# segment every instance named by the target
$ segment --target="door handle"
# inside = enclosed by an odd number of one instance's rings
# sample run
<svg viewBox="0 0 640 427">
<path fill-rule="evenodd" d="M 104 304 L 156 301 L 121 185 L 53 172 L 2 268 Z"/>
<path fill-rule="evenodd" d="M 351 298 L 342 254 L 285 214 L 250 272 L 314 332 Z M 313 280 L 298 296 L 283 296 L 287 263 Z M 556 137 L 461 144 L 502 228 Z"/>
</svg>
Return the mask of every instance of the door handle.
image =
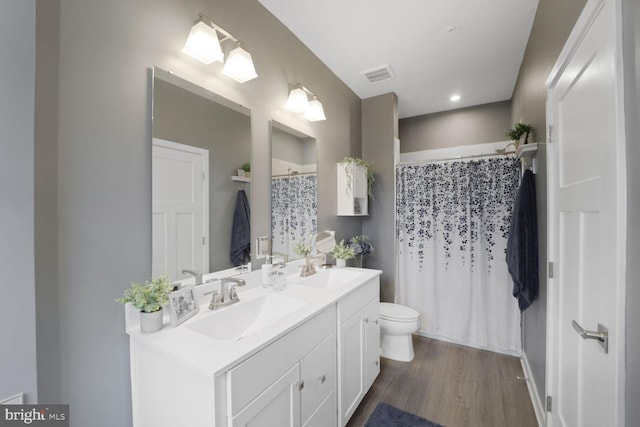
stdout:
<svg viewBox="0 0 640 427">
<path fill-rule="evenodd" d="M 598 323 L 598 327 L 597 331 L 590 331 L 586 330 L 579 325 L 575 320 L 572 320 L 572 326 L 584 340 L 590 339 L 597 340 L 606 353 L 608 353 L 608 329 L 602 324 Z"/>
</svg>

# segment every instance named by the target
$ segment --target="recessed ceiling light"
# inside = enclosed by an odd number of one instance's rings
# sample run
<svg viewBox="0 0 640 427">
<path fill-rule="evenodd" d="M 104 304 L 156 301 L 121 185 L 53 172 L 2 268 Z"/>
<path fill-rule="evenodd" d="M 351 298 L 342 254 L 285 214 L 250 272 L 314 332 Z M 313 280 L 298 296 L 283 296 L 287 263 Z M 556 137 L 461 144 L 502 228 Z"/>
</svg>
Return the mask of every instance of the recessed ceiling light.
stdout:
<svg viewBox="0 0 640 427">
<path fill-rule="evenodd" d="M 459 101 L 461 99 L 460 95 L 454 94 L 456 95 L 452 95 L 450 98 L 451 101 L 456 102 L 454 101 Z"/>
</svg>

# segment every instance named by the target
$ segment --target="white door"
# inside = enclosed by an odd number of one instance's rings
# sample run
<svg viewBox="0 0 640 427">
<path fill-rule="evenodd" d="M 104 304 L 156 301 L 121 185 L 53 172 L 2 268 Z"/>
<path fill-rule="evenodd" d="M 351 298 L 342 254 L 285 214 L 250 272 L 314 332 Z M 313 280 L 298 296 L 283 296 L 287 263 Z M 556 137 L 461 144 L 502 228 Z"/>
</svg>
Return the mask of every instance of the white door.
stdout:
<svg viewBox="0 0 640 427">
<path fill-rule="evenodd" d="M 299 365 L 298 363 L 244 408 L 234 417 L 230 421 L 230 427 L 298 427 L 301 425 L 300 418 L 300 380 Z"/>
<path fill-rule="evenodd" d="M 380 372 L 380 336 L 379 313 L 379 298 L 376 297 L 365 306 L 365 316 L 364 320 L 365 332 L 365 376 L 364 389 L 368 391 Z"/>
<path fill-rule="evenodd" d="M 616 0 L 589 0 L 548 80 L 547 122 L 550 126 L 549 159 L 549 258 L 553 263 L 553 277 L 549 279 L 547 393 L 552 399 L 551 411 L 548 415 L 548 426 L 624 426 L 624 310 L 626 195 L 621 81 L 619 62 L 619 6 Z M 608 350 L 598 338 L 599 324 L 608 329 Z M 595 331 L 593 338 L 583 339 L 578 330 Z"/>
<path fill-rule="evenodd" d="M 201 273 L 208 272 L 208 189 L 208 150 L 154 138 L 152 150 L 152 275 L 156 277 L 167 273 L 171 281 L 191 276 L 181 274 L 183 269 L 189 269 Z"/>
<path fill-rule="evenodd" d="M 339 326 L 338 331 L 339 339 L 338 343 L 339 359 L 339 381 L 340 385 L 339 402 L 339 409 L 340 425 L 344 426 L 352 416 L 365 394 L 365 344 L 364 309 L 362 309 L 346 322 Z"/>
</svg>

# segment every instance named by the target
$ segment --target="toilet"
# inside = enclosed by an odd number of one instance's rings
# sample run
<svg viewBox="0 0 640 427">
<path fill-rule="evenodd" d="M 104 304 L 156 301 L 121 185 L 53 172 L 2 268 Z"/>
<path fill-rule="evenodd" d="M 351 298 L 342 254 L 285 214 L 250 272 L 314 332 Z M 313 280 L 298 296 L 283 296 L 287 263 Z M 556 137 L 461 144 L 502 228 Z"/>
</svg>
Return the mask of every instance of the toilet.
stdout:
<svg viewBox="0 0 640 427">
<path fill-rule="evenodd" d="M 418 331 L 420 327 L 420 322 L 419 313 L 415 310 L 411 308 L 397 304 L 381 302 L 379 309 L 381 356 L 393 360 L 407 362 L 413 360 L 414 354 L 412 338 L 412 334 Z"/>
</svg>

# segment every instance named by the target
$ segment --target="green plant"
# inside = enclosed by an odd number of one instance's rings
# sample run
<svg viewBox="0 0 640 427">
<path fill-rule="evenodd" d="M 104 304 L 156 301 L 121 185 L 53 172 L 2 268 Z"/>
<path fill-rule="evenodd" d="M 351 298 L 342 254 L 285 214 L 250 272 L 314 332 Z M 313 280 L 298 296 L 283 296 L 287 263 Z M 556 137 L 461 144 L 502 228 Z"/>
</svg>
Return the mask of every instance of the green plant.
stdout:
<svg viewBox="0 0 640 427">
<path fill-rule="evenodd" d="M 531 133 L 532 129 L 531 125 L 522 123 L 523 122 L 517 122 L 512 129 L 507 130 L 506 135 L 513 141 L 519 141 L 522 135 L 527 135 L 527 137 Z"/>
<path fill-rule="evenodd" d="M 345 157 L 340 163 L 343 165 L 347 179 L 347 190 L 351 190 L 352 173 L 352 169 L 346 166 L 350 164 L 361 166 L 365 168 L 367 172 L 367 188 L 368 196 L 373 200 L 375 199 L 373 193 L 372 189 L 375 178 L 373 174 L 372 169 L 371 163 L 363 160 L 357 157 Z"/>
<path fill-rule="evenodd" d="M 245 171 L 245 172 L 249 172 L 251 171 L 251 167 L 250 163 L 245 163 L 241 165 L 241 169 Z"/>
<path fill-rule="evenodd" d="M 143 284 L 135 282 L 131 282 L 130 286 L 124 293 L 123 297 L 115 300 L 124 304 L 129 303 L 140 310 L 149 313 L 160 310 L 163 306 L 169 302 L 168 295 L 172 292 L 173 286 L 166 275 L 162 275 L 156 279 L 153 278 Z"/>
<path fill-rule="evenodd" d="M 346 260 L 354 258 L 355 254 L 354 249 L 343 240 L 342 239 L 339 243 L 338 242 L 331 253 L 334 257 L 338 259 L 342 259 Z"/>
<path fill-rule="evenodd" d="M 305 242 L 301 241 L 294 246 L 294 250 L 296 254 L 307 257 L 309 255 L 311 251 L 310 247 L 305 243 Z"/>
</svg>

